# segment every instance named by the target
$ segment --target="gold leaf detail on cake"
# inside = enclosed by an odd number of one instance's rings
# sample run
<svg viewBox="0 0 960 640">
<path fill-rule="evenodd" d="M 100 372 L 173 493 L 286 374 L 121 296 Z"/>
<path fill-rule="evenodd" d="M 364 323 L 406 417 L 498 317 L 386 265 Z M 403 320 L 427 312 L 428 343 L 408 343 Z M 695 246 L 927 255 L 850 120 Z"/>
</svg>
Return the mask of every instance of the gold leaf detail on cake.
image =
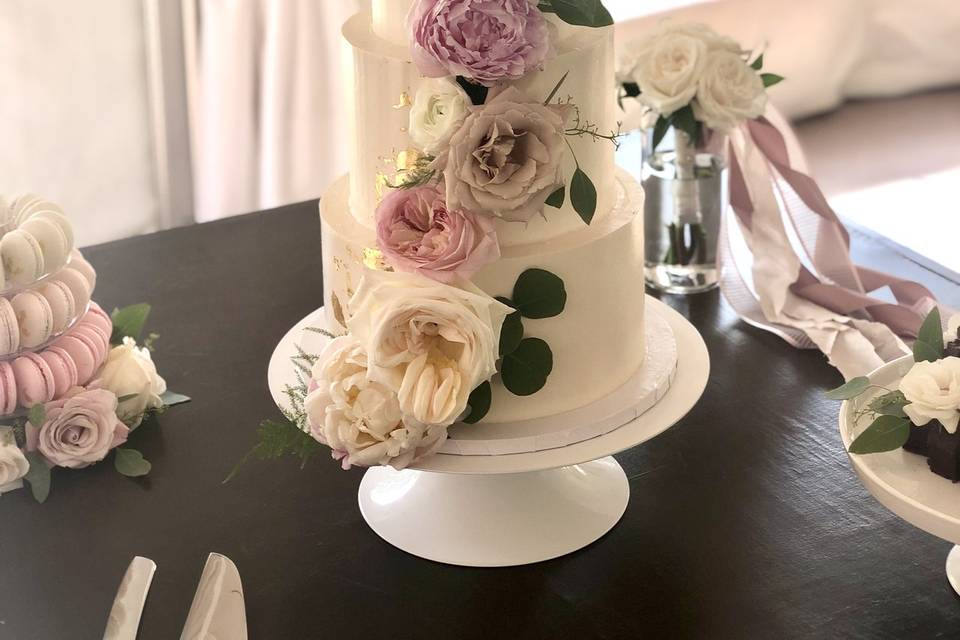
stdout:
<svg viewBox="0 0 960 640">
<path fill-rule="evenodd" d="M 408 149 L 398 153 L 396 157 L 396 168 L 398 172 L 404 172 L 417 167 L 422 157 L 421 153 L 415 149 Z"/>
<path fill-rule="evenodd" d="M 413 102 L 412 98 L 408 92 L 405 91 L 400 94 L 399 100 L 397 104 L 393 105 L 393 109 L 400 110 L 398 109 L 406 108 L 412 106 Z"/>
<path fill-rule="evenodd" d="M 386 261 L 383 254 L 379 249 L 373 248 L 364 248 L 362 252 L 363 256 L 362 261 L 365 266 L 370 269 L 389 272 L 393 272 L 393 269 Z"/>
<path fill-rule="evenodd" d="M 331 296 L 331 304 L 335 320 L 343 327 L 346 327 L 346 321 L 341 303 L 335 292 Z"/>
</svg>

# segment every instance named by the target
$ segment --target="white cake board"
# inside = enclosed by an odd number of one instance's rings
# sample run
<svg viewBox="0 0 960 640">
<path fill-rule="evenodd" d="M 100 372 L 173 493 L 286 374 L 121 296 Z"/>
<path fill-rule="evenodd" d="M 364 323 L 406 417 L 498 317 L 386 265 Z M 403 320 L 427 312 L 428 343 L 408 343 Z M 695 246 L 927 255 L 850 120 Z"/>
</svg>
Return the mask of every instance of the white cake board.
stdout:
<svg viewBox="0 0 960 640">
<path fill-rule="evenodd" d="M 682 316 L 659 301 L 647 297 L 647 314 L 663 319 L 676 340 L 677 367 L 668 390 L 642 415 L 602 435 L 561 447 L 508 455 L 463 455 L 437 454 L 402 472 L 382 467 L 368 469 L 360 486 L 359 501 L 362 514 L 373 530 L 389 543 L 416 556 L 451 564 L 489 567 L 528 564 L 564 555 L 594 542 L 617 523 L 626 509 L 630 493 L 625 473 L 610 455 L 637 445 L 661 433 L 682 418 L 700 399 L 709 375 L 709 356 L 700 334 Z M 295 338 L 315 318 L 311 315 L 292 329 L 279 344 L 271 360 L 268 377 L 273 398 L 284 407 L 283 386 L 293 375 L 289 359 L 296 351 Z"/>
<path fill-rule="evenodd" d="M 925 457 L 899 449 L 891 452 L 865 455 L 848 454 L 853 467 L 863 484 L 878 501 L 895 514 L 915 526 L 956 545 L 960 545 L 960 486 L 931 472 Z M 854 411 L 877 394 L 866 394 L 860 398 L 842 403 L 839 420 L 840 433 L 845 449 L 849 450 L 852 441 L 869 423 L 869 418 L 865 418 L 858 424 L 854 424 Z M 878 368 L 869 376 L 873 384 L 894 389 L 914 363 L 912 356 L 906 356 Z M 946 569 L 951 586 L 960 596 L 960 547 L 954 546 L 947 559 Z"/>
</svg>

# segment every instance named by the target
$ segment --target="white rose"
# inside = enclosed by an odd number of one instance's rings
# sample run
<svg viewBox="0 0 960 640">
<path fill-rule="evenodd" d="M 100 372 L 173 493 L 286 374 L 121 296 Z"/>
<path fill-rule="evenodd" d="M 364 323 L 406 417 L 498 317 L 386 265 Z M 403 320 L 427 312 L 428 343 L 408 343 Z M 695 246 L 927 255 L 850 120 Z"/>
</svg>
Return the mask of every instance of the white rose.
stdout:
<svg viewBox="0 0 960 640">
<path fill-rule="evenodd" d="M 121 420 L 133 426 L 138 425 L 147 410 L 159 408 L 164 405 L 161 396 L 166 390 L 166 384 L 163 378 L 159 376 L 148 349 L 137 347 L 135 340 L 127 336 L 122 344 L 112 349 L 95 385 L 110 391 L 120 398 L 127 398 L 118 404 L 117 415 Z"/>
<path fill-rule="evenodd" d="M 436 452 L 447 438 L 446 428 L 441 426 L 425 426 L 402 414 L 396 393 L 387 386 L 369 379 L 366 352 L 353 336 L 343 336 L 331 341 L 320 355 L 312 370 L 311 383 L 312 390 L 306 398 L 304 405 L 312 435 L 320 442 L 329 446 L 347 469 L 352 465 L 362 466 L 389 465 L 400 469 L 425 456 Z"/>
<path fill-rule="evenodd" d="M 728 51 L 720 51 L 711 54 L 704 68 L 698 84 L 696 99 L 693 103 L 693 111 L 696 118 L 712 129 L 720 131 L 728 131 L 744 120 L 756 118 L 763 114 L 766 106 L 767 97 L 763 83 L 758 73 L 747 64 L 740 54 Z"/>
<path fill-rule="evenodd" d="M 720 36 L 705 25 L 693 23 L 678 23 L 666 19 L 645 38 L 627 48 L 627 52 L 621 59 L 619 77 L 621 81 L 633 81 L 639 86 L 641 93 L 637 99 L 665 117 L 686 106 L 695 96 L 700 78 L 709 56 L 718 51 L 741 52 L 738 44 L 733 40 Z"/>
<path fill-rule="evenodd" d="M 445 152 L 451 137 L 460 127 L 469 113 L 471 102 L 464 90 L 456 82 L 443 78 L 427 79 L 417 91 L 409 116 L 409 133 L 415 144 L 428 154 L 438 156 Z"/>
<path fill-rule="evenodd" d="M 475 387 L 495 375 L 500 332 L 504 318 L 513 310 L 468 283 L 463 283 L 462 288 L 439 283 L 418 275 L 367 270 L 350 304 L 349 330 L 364 346 L 369 359 L 370 378 L 397 390 L 401 411 L 423 424 L 446 426 L 456 421 L 466 408 L 469 395 Z"/>
<path fill-rule="evenodd" d="M 960 312 L 952 316 L 948 321 L 948 326 L 947 331 L 944 335 L 945 342 L 951 342 L 960 340 Z"/>
<path fill-rule="evenodd" d="M 12 429 L 8 427 L 0 427 L 0 494 L 15 489 L 22 488 L 21 479 L 26 475 L 29 469 L 29 464 L 21 449 L 17 446 Z"/>
<path fill-rule="evenodd" d="M 955 433 L 960 419 L 960 357 L 949 357 L 933 362 L 917 362 L 900 382 L 899 388 L 910 403 L 903 409 L 914 425 L 921 426 L 933 420 L 938 420 L 949 433 Z"/>
</svg>

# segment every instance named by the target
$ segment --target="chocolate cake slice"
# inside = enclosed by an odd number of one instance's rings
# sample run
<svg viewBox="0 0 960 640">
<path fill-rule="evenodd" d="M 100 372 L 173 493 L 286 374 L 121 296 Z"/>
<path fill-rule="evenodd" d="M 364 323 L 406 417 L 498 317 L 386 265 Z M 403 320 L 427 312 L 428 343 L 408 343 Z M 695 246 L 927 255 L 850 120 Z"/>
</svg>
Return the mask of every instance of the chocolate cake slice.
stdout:
<svg viewBox="0 0 960 640">
<path fill-rule="evenodd" d="M 960 481 L 960 432 L 949 434 L 938 421 L 932 421 L 927 425 L 933 427 L 928 431 L 927 451 L 929 468 L 933 472 L 954 482 Z"/>
<path fill-rule="evenodd" d="M 928 442 L 930 432 L 934 430 L 934 427 L 941 428 L 939 422 L 932 421 L 922 426 L 910 425 L 909 434 L 907 442 L 903 445 L 903 449 L 912 453 L 924 456 L 928 456 Z"/>
</svg>

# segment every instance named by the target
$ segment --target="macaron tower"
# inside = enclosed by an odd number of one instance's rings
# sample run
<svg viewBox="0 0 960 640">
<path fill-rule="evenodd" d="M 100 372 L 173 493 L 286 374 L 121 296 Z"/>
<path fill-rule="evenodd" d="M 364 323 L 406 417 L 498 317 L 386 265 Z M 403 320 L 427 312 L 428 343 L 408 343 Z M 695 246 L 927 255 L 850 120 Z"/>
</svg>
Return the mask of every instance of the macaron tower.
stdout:
<svg viewBox="0 0 960 640">
<path fill-rule="evenodd" d="M 96 282 L 96 272 L 74 245 L 73 227 L 59 206 L 34 195 L 24 195 L 9 203 L 0 196 L 0 362 L 0 416 L 9 415 L 61 397 L 74 387 L 85 385 L 94 379 L 109 354 L 112 320 L 91 298 Z"/>
</svg>

